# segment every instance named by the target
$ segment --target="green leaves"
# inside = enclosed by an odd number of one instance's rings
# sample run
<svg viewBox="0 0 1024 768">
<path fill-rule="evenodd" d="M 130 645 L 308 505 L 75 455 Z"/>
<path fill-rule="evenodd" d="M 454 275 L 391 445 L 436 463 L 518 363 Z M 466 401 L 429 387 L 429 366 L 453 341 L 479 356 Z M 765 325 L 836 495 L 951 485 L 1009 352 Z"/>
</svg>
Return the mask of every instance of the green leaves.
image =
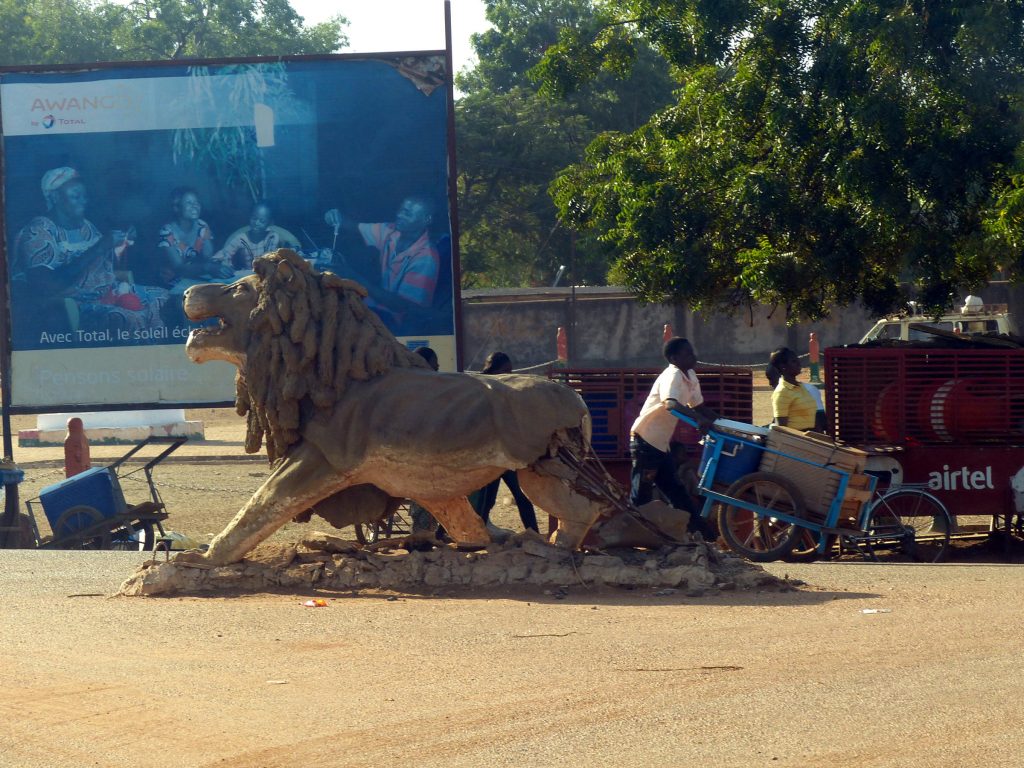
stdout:
<svg viewBox="0 0 1024 768">
<path fill-rule="evenodd" d="M 0 0 L 0 64 L 11 65 L 81 63 L 98 61 L 172 59 L 266 55 L 333 53 L 347 44 L 342 17 L 307 28 L 287 0 L 136 0 L 126 5 L 108 2 L 96 4 L 88 0 Z"/>
<path fill-rule="evenodd" d="M 725 310 L 751 300 L 788 307 L 793 319 L 821 317 L 831 306 L 859 301 L 877 312 L 897 308 L 910 285 L 924 303 L 937 307 L 980 285 L 1000 266 L 1019 276 L 1024 235 L 1024 166 L 1020 164 L 1024 4 L 1007 0 L 922 3 L 891 0 L 702 2 L 698 1 L 610 0 L 602 5 L 604 24 L 653 44 L 674 67 L 681 83 L 674 102 L 631 133 L 599 136 L 579 163 L 561 173 L 551 189 L 563 220 L 591 230 L 621 254 L 612 271 L 648 300 L 671 298 Z M 599 35 L 577 35 L 564 37 L 538 68 L 550 89 L 562 94 L 587 81 L 606 62 Z M 579 54 L 589 44 L 591 57 Z"/>
<path fill-rule="evenodd" d="M 604 284 L 613 247 L 595 233 L 575 233 L 576 213 L 559 215 L 547 190 L 562 169 L 581 160 L 586 146 L 604 131 L 631 131 L 644 123 L 656 109 L 669 102 L 672 84 L 665 63 L 631 37 L 616 30 L 605 31 L 591 0 L 488 0 L 488 17 L 496 27 L 473 39 L 480 64 L 459 76 L 458 84 L 465 94 L 456 105 L 463 282 L 467 287 L 548 285 L 563 263 L 572 269 L 565 279 L 580 284 Z M 562 101 L 540 93 L 528 74 L 552 44 L 569 40 L 583 29 L 598 36 L 612 68 L 622 69 L 632 62 L 627 79 L 601 72 Z M 581 70 L 577 61 L 569 66 L 575 74 L 598 62 L 593 55 Z"/>
</svg>

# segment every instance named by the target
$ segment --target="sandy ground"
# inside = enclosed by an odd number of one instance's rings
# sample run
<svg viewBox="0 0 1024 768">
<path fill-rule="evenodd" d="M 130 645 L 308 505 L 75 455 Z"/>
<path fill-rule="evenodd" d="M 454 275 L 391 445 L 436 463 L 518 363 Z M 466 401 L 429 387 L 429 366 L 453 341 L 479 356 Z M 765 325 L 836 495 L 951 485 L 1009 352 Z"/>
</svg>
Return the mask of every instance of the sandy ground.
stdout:
<svg viewBox="0 0 1024 768">
<path fill-rule="evenodd" d="M 1019 565 L 959 560 L 947 565 L 841 562 L 768 566 L 771 572 L 807 582 L 798 592 L 721 592 L 712 597 L 657 596 L 650 590 L 595 592 L 573 587 L 565 599 L 534 592 L 327 595 L 327 608 L 303 608 L 304 592 L 151 599 L 110 597 L 143 559 L 138 553 L 0 551 L 0 766 L 218 766 L 511 765 L 770 766 L 1020 766 L 1024 726 L 1018 703 L 1024 680 L 1021 656 L 1023 571 Z M 224 525 L 266 474 L 266 462 L 215 459 L 241 453 L 241 424 L 225 413 L 189 412 L 207 423 L 208 444 L 194 446 L 158 470 L 157 480 L 171 511 L 169 526 L 203 540 Z M 20 449 L 16 458 L 27 468 L 26 496 L 59 477 L 59 461 L 50 449 Z M 497 521 L 517 528 L 515 511 L 503 498 Z M 125 449 L 95 447 L 94 458 L 117 456 Z"/>
<path fill-rule="evenodd" d="M 1019 766 L 1024 728 L 1020 714 L 1022 617 L 1019 606 L 1024 570 L 1009 565 L 874 565 L 851 562 L 771 567 L 812 585 L 794 593 L 735 593 L 708 598 L 655 597 L 650 591 L 593 593 L 574 588 L 565 600 L 537 594 L 444 595 L 331 595 L 326 608 L 303 608 L 306 593 L 158 599 L 108 597 L 141 558 L 131 553 L 1 552 L 0 765 L 22 768 L 58 766 L 330 766 L 629 765 L 652 766 Z"/>
</svg>

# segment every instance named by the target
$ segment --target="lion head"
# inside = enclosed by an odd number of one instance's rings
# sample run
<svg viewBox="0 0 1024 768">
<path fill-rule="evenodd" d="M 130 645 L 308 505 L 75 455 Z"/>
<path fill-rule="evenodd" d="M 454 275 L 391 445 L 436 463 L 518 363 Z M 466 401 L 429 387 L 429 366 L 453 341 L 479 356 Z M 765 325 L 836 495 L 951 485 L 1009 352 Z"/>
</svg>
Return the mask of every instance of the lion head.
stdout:
<svg viewBox="0 0 1024 768">
<path fill-rule="evenodd" d="M 348 380 L 366 380 L 383 374 L 393 367 L 426 367 L 425 361 L 398 342 L 375 313 L 362 302 L 367 293 L 361 285 L 328 272 L 319 273 L 291 249 L 282 249 L 254 260 L 254 274 L 229 285 L 209 284 L 190 287 L 184 297 L 184 312 L 191 321 L 220 320 L 216 326 L 193 330 L 185 347 L 192 361 L 224 360 L 236 365 L 236 411 L 247 418 L 246 451 L 256 453 L 266 439 L 268 458 L 272 463 L 300 439 L 303 425 L 317 411 L 328 413 L 344 394 Z"/>
</svg>

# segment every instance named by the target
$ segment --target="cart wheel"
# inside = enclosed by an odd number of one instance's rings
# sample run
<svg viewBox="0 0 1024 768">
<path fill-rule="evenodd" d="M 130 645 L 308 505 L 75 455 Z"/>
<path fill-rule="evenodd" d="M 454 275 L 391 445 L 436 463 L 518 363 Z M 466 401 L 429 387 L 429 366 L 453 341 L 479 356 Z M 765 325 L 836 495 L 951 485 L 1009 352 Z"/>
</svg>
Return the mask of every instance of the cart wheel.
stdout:
<svg viewBox="0 0 1024 768">
<path fill-rule="evenodd" d="M 355 526 L 355 530 L 357 541 L 362 544 L 372 544 L 382 539 L 386 539 L 391 537 L 399 526 L 396 520 L 396 513 L 387 514 L 380 520 L 374 523 L 360 523 Z"/>
<path fill-rule="evenodd" d="M 67 549 L 107 549 L 110 545 L 110 530 L 84 537 L 78 533 L 84 531 L 101 522 L 104 518 L 98 510 L 90 506 L 84 505 L 80 505 L 69 508 L 61 514 L 54 526 L 54 539 L 67 539 L 60 548 Z"/>
<path fill-rule="evenodd" d="M 355 525 L 355 533 L 357 541 L 363 545 L 375 543 L 378 539 L 379 535 L 379 523 L 359 523 Z"/>
<path fill-rule="evenodd" d="M 774 510 L 799 517 L 803 515 L 805 507 L 800 491 L 785 477 L 769 472 L 757 472 L 742 477 L 731 485 L 725 495 L 749 503 L 767 511 L 761 515 L 746 509 L 725 504 L 719 513 L 718 524 L 720 533 L 731 550 L 753 561 L 764 562 L 774 561 L 786 555 L 793 549 L 802 528 L 771 517 L 769 511 Z"/>
<path fill-rule="evenodd" d="M 836 544 L 836 536 L 828 534 L 824 552 L 819 551 L 819 545 L 823 534 L 806 528 L 800 528 L 792 551 L 781 558 L 786 562 L 801 563 L 813 562 L 819 559 L 827 559 L 831 556 Z"/>
<path fill-rule="evenodd" d="M 919 489 L 901 488 L 884 494 L 872 506 L 868 523 L 868 533 L 873 536 L 901 536 L 896 540 L 904 553 L 921 562 L 938 562 L 943 558 L 949 548 L 950 536 L 955 524 L 947 509 L 935 496 Z"/>
<path fill-rule="evenodd" d="M 154 549 L 155 539 L 154 525 L 150 522 L 140 522 L 133 525 L 124 527 L 115 531 L 111 535 L 110 548 L 114 550 L 131 551 L 150 551 Z"/>
</svg>

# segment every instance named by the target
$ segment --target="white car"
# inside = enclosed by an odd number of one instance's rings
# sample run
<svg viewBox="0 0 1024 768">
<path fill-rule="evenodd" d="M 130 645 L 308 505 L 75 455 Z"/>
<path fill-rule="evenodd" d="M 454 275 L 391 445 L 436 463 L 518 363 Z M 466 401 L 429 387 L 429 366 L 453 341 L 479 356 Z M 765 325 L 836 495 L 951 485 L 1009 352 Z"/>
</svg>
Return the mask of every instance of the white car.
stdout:
<svg viewBox="0 0 1024 768">
<path fill-rule="evenodd" d="M 958 312 L 945 315 L 938 318 L 916 313 L 916 306 L 911 302 L 911 314 L 879 319 L 861 339 L 860 343 L 881 339 L 920 340 L 929 340 L 935 338 L 928 333 L 910 328 L 911 325 L 924 324 L 938 329 L 961 334 L 996 332 L 1003 334 L 1016 334 L 1017 330 L 1006 304 L 984 304 L 980 298 L 975 296 L 967 296 L 963 307 Z"/>
</svg>

